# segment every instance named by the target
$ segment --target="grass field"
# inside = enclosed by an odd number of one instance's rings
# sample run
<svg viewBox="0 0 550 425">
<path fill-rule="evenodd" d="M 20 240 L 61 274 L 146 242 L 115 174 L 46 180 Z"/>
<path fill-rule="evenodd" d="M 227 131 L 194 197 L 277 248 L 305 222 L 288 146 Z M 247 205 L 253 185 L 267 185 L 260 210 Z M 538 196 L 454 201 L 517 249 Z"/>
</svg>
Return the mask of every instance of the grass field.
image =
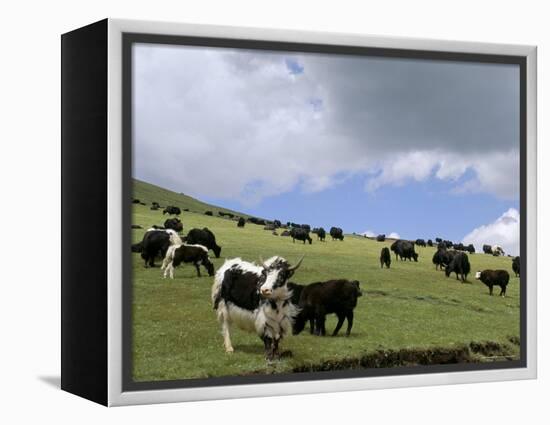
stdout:
<svg viewBox="0 0 550 425">
<path fill-rule="evenodd" d="M 327 364 L 349 363 L 370 353 L 394 350 L 424 350 L 449 349 L 491 342 L 500 347 L 497 354 L 516 359 L 519 352 L 519 279 L 514 277 L 511 267 L 511 258 L 477 254 L 469 255 L 472 270 L 467 283 L 463 284 L 435 269 L 431 261 L 434 248 L 415 248 L 419 254 L 419 263 L 392 260 L 391 269 L 381 269 L 378 259 L 381 247 L 390 245 L 390 241 L 382 243 L 358 236 L 346 235 L 345 240 L 320 242 L 314 238 L 313 244 L 292 243 L 291 238 L 275 236 L 261 226 L 250 224 L 238 229 L 235 221 L 203 215 L 204 208 L 218 209 L 169 191 L 157 192 L 153 186 L 136 181 L 134 196 L 149 204 L 156 200 L 165 206 L 166 202 L 192 210 L 179 216 L 185 226 L 184 234 L 193 227 L 207 227 L 213 231 L 222 250 L 220 260 L 211 255 L 216 269 L 223 264 L 224 258 L 240 257 L 250 262 L 280 254 L 292 263 L 305 253 L 303 264 L 291 280 L 303 284 L 335 278 L 359 279 L 364 296 L 359 298 L 351 337 L 313 337 L 306 329 L 302 334 L 284 339 L 281 350 L 291 350 L 293 355 L 267 365 L 264 358 L 263 344 L 257 336 L 237 329 L 232 330 L 232 339 L 235 352 L 231 355 L 224 353 L 220 328 L 211 305 L 210 292 L 213 280 L 205 271 L 200 279 L 192 265 L 184 265 L 176 270 L 174 280 L 162 279 L 160 267 L 145 269 L 139 254 L 133 254 L 133 376 L 136 381 L 167 380 L 261 373 L 270 373 L 325 368 Z M 488 268 L 509 270 L 511 277 L 506 298 L 488 296 L 488 288 L 474 279 L 475 271 Z M 141 225 L 144 229 L 132 230 L 133 242 L 141 240 L 145 229 L 154 224 L 162 224 L 165 218 L 160 211 L 150 211 L 149 206 L 133 205 L 133 223 Z M 335 316 L 327 319 L 327 332 L 331 332 L 336 323 Z M 472 354 L 480 361 L 489 354 L 480 352 Z"/>
</svg>

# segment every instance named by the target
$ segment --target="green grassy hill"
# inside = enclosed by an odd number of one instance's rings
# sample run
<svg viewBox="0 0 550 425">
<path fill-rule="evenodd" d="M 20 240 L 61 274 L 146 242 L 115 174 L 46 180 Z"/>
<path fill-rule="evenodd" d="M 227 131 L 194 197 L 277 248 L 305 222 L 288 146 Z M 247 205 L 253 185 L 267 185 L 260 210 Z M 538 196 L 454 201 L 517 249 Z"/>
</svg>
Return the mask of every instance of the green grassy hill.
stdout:
<svg viewBox="0 0 550 425">
<path fill-rule="evenodd" d="M 381 247 L 391 245 L 390 240 L 382 243 L 364 237 L 347 235 L 343 241 L 318 242 L 315 238 L 312 245 L 292 242 L 288 237 L 275 236 L 261 226 L 248 224 L 243 228 L 237 228 L 235 221 L 193 212 L 184 212 L 180 217 L 185 227 L 184 234 L 192 227 L 208 227 L 213 231 L 222 250 L 220 260 L 211 256 L 216 268 L 221 266 L 225 258 L 240 257 L 251 262 L 279 254 L 294 263 L 303 253 L 306 258 L 292 280 L 303 284 L 335 278 L 359 279 L 364 296 L 359 298 L 351 337 L 312 337 L 307 330 L 283 340 L 281 349 L 292 351 L 292 355 L 267 365 L 263 353 L 263 344 L 256 335 L 233 328 L 232 339 L 235 351 L 231 356 L 224 352 L 220 328 L 211 305 L 210 292 L 213 279 L 205 273 L 199 279 L 193 266 L 184 265 L 176 269 L 174 280 L 162 279 L 160 267 L 145 269 L 139 254 L 133 254 L 134 291 L 133 296 L 133 374 L 136 381 L 166 380 L 260 373 L 292 372 L 387 365 L 388 359 L 396 359 L 391 365 L 464 361 L 491 361 L 515 358 L 519 355 L 519 279 L 514 277 L 510 258 L 477 254 L 469 255 L 472 268 L 468 283 L 463 284 L 435 269 L 431 261 L 434 248 L 417 248 L 419 263 L 396 261 L 393 256 L 390 270 L 381 268 L 378 260 Z M 489 296 L 487 287 L 474 279 L 475 270 L 500 268 L 508 270 L 511 276 L 507 297 Z M 153 186 L 136 181 L 136 197 L 146 201 L 171 202 L 181 198 L 181 205 L 195 205 L 192 210 L 202 212 L 205 204 L 167 191 L 155 191 Z M 148 206 L 133 205 L 133 223 L 147 228 L 153 224 L 162 224 L 165 218 L 160 211 L 151 211 Z M 337 321 L 331 315 L 327 321 L 327 332 L 332 332 Z M 141 240 L 144 230 L 132 230 L 133 241 Z"/>
<path fill-rule="evenodd" d="M 212 211 L 216 216 L 218 211 L 228 212 L 248 219 L 249 215 L 206 203 L 200 201 L 190 196 L 165 189 L 149 183 L 134 179 L 133 190 L 133 198 L 136 198 L 150 206 L 152 202 L 157 202 L 164 207 L 168 205 L 180 207 L 182 210 L 188 208 L 191 212 L 200 213 L 207 211 Z"/>
</svg>

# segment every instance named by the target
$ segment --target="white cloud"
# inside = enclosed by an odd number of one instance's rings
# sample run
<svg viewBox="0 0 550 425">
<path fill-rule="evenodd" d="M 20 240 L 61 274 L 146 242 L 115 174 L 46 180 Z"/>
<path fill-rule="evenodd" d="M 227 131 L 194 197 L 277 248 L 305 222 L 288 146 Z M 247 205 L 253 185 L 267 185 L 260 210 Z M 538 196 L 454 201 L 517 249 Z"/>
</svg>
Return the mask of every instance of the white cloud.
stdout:
<svg viewBox="0 0 550 425">
<path fill-rule="evenodd" d="M 464 175 L 469 170 L 473 171 L 474 177 L 453 187 L 450 192 L 457 194 L 470 193 L 490 193 L 502 199 L 516 199 L 519 192 L 519 153 L 515 150 L 504 152 L 492 152 L 481 155 L 468 155 L 445 152 L 435 151 L 416 151 L 398 154 L 382 162 L 379 173 L 365 182 L 366 191 L 373 192 L 385 185 L 401 186 L 411 181 L 423 182 L 430 178 L 435 178 L 452 183 Z"/>
<path fill-rule="evenodd" d="M 378 233 L 374 232 L 371 230 L 368 230 L 360 234 L 360 235 L 370 237 L 375 237 L 382 233 Z M 386 238 L 395 239 L 400 239 L 400 235 L 398 233 L 394 232 L 390 232 L 389 234 L 386 234 Z"/>
<path fill-rule="evenodd" d="M 360 235 L 368 237 L 376 237 L 378 234 L 370 230 L 368 230 L 362 233 L 360 233 Z"/>
<path fill-rule="evenodd" d="M 421 182 L 433 177 L 453 183 L 470 169 L 473 179 L 453 189 L 455 193 L 484 192 L 503 198 L 518 198 L 518 141 L 517 102 L 519 90 L 516 68 L 502 65 L 476 64 L 248 51 L 139 44 L 135 48 L 134 123 L 134 176 L 194 196 L 237 199 L 244 203 L 255 204 L 263 198 L 300 188 L 306 192 L 317 192 L 336 186 L 352 176 L 364 177 L 366 190 L 373 191 L 385 185 L 402 185 L 412 181 Z"/>
<path fill-rule="evenodd" d="M 492 223 L 478 227 L 464 237 L 462 242 L 465 244 L 473 244 L 479 252 L 484 244 L 493 245 L 498 245 L 502 246 L 506 254 L 515 255 L 519 255 L 520 233 L 520 215 L 518 210 L 511 208 L 503 214 Z"/>
</svg>

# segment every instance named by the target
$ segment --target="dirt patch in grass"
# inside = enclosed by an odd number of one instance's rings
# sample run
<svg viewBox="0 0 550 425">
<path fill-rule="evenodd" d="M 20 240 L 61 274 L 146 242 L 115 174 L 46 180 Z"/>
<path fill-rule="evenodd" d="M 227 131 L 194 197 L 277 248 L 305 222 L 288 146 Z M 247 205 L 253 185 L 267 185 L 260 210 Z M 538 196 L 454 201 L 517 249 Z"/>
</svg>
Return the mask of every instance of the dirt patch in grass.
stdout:
<svg viewBox="0 0 550 425">
<path fill-rule="evenodd" d="M 513 351 L 509 345 L 488 341 L 486 342 L 475 342 L 454 347 L 435 347 L 426 349 L 412 348 L 397 350 L 378 350 L 369 352 L 358 358 L 347 358 L 335 360 L 328 360 L 318 364 L 304 365 L 293 368 L 293 372 L 309 372 L 343 370 L 366 368 L 388 368 L 424 365 L 435 365 L 465 363 L 478 363 L 501 360 L 514 360 Z"/>
</svg>

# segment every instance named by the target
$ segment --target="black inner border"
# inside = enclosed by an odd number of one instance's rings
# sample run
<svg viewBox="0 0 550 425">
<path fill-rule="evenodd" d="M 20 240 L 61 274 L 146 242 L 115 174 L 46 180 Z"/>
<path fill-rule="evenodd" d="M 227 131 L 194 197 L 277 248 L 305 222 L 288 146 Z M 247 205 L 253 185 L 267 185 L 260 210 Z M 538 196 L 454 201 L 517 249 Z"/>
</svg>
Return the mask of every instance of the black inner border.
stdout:
<svg viewBox="0 0 550 425">
<path fill-rule="evenodd" d="M 132 63 L 132 44 L 138 43 L 233 48 L 345 55 L 372 56 L 394 58 L 512 64 L 520 66 L 520 253 L 522 264 L 526 265 L 527 247 L 526 239 L 527 222 L 527 199 L 526 158 L 527 129 L 526 56 L 497 55 L 367 47 L 236 39 L 163 35 L 134 33 L 123 33 L 122 37 L 123 141 L 123 160 L 122 173 L 123 189 L 122 204 L 123 218 L 122 225 L 123 251 L 121 255 L 123 270 L 123 292 L 122 391 L 132 391 L 220 386 L 244 384 L 290 382 L 385 376 L 522 368 L 527 366 L 526 328 L 527 330 L 526 294 L 527 270 L 523 266 L 520 282 L 520 360 L 486 363 L 418 366 L 393 368 L 361 369 L 338 371 L 294 373 L 267 375 L 233 376 L 210 378 L 161 381 L 135 382 L 132 377 L 132 314 L 131 233 L 130 228 L 131 220 L 132 166 Z"/>
</svg>

